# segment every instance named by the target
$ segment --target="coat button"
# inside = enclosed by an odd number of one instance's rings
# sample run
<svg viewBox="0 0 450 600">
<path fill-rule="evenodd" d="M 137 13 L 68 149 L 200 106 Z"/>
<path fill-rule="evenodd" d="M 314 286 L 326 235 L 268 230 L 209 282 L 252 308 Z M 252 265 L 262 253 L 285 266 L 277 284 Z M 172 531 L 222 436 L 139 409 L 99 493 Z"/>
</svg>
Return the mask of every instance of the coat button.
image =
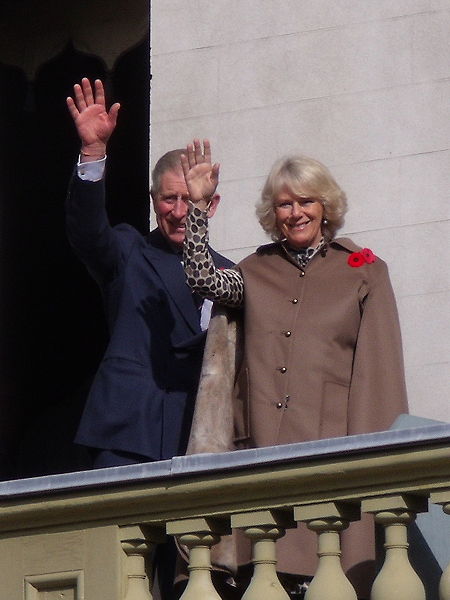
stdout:
<svg viewBox="0 0 450 600">
<path fill-rule="evenodd" d="M 303 271 L 301 271 L 299 275 L 300 277 L 304 277 L 305 276 L 305 272 Z"/>
<path fill-rule="evenodd" d="M 291 301 L 292 304 L 296 304 L 300 301 L 296 298 L 293 298 Z"/>
<path fill-rule="evenodd" d="M 280 367 L 279 369 L 282 374 L 283 374 L 287 372 L 287 368 L 285 367 Z"/>
<path fill-rule="evenodd" d="M 281 409 L 283 406 L 284 405 L 280 402 L 279 401 L 276 405 L 277 409 Z"/>
<path fill-rule="evenodd" d="M 292 335 L 291 331 L 285 331 L 284 333 L 285 337 L 290 337 Z"/>
</svg>

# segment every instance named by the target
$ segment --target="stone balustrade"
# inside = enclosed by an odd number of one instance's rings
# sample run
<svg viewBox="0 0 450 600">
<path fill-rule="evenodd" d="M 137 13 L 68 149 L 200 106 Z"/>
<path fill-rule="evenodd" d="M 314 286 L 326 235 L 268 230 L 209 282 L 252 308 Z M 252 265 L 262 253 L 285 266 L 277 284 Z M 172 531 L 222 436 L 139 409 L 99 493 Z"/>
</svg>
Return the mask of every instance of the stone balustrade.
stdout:
<svg viewBox="0 0 450 600">
<path fill-rule="evenodd" d="M 286 530 L 302 522 L 317 535 L 318 568 L 306 594 L 307 600 L 356 600 L 356 594 L 341 567 L 340 533 L 367 512 L 384 533 L 384 552 L 381 567 L 372 588 L 370 600 L 450 600 L 450 568 L 445 569 L 437 582 L 429 570 L 411 565 L 408 535 L 417 515 L 427 514 L 431 506 L 439 506 L 440 521 L 435 530 L 445 538 L 450 518 L 450 470 L 450 425 L 432 426 L 222 454 L 193 455 L 155 463 L 59 475 L 0 483 L 0 599 L 18 600 L 150 600 L 158 594 L 152 591 L 152 556 L 155 545 L 174 535 L 189 555 L 189 579 L 182 600 L 221 600 L 211 581 L 211 549 L 222 539 L 228 539 L 232 530 L 238 529 L 252 541 L 253 576 L 244 594 L 244 600 L 285 600 L 289 597 L 279 582 L 276 570 L 277 544 Z"/>
</svg>

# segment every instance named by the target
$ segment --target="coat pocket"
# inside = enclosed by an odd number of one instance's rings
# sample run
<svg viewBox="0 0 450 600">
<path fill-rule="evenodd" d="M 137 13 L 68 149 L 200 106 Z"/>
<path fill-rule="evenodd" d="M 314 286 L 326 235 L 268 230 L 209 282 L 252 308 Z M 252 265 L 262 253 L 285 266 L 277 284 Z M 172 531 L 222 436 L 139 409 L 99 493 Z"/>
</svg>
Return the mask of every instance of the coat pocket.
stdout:
<svg viewBox="0 0 450 600">
<path fill-rule="evenodd" d="M 234 428 L 234 441 L 237 449 L 242 449 L 248 447 L 248 441 L 251 435 L 250 426 L 249 401 L 249 377 L 248 368 L 242 367 L 238 375 L 234 389 L 233 400 Z"/>
<path fill-rule="evenodd" d="M 324 382 L 323 386 L 321 408 L 319 437 L 320 439 L 346 436 L 348 433 L 348 414 L 347 416 L 348 406 L 349 388 L 347 385 L 335 382 Z"/>
</svg>

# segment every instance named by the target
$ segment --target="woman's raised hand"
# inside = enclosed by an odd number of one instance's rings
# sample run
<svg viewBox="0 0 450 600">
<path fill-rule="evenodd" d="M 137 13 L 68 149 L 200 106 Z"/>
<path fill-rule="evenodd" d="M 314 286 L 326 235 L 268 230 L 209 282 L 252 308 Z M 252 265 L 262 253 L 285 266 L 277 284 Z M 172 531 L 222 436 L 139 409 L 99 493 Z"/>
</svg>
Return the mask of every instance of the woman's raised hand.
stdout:
<svg viewBox="0 0 450 600">
<path fill-rule="evenodd" d="M 211 148 L 209 140 L 203 140 L 203 149 L 200 140 L 194 139 L 192 144 L 187 145 L 186 154 L 181 156 L 181 163 L 186 183 L 191 201 L 196 204 L 204 205 L 199 207 L 204 208 L 209 204 L 215 193 L 219 180 L 219 163 L 211 164 Z"/>
<path fill-rule="evenodd" d="M 120 107 L 120 103 L 114 103 L 108 111 L 106 109 L 104 88 L 101 80 L 95 80 L 93 90 L 88 78 L 83 78 L 80 84 L 74 84 L 74 97 L 68 97 L 66 101 L 70 113 L 74 121 L 81 143 L 81 150 L 82 158 L 87 157 L 87 160 L 95 160 L 101 158 L 105 155 L 107 143 L 116 126 L 118 112 Z"/>
</svg>

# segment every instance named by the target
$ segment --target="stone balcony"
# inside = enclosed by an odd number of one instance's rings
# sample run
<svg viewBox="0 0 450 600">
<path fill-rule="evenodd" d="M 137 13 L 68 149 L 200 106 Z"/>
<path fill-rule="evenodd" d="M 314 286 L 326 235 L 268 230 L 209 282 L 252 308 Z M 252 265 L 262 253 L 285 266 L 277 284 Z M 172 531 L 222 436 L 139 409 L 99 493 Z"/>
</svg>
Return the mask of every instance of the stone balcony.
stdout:
<svg viewBox="0 0 450 600">
<path fill-rule="evenodd" d="M 307 600 L 354 600 L 357 596 L 340 568 L 339 531 L 360 518 L 360 513 L 370 513 L 383 530 L 385 549 L 370 600 L 450 600 L 450 570 L 440 563 L 449 561 L 450 529 L 445 512 L 450 514 L 450 425 L 443 424 L 222 454 L 207 454 L 178 457 L 168 461 L 11 481 L 0 483 L 0 599 L 5 600 L 146 600 L 152 599 L 151 564 L 152 547 L 167 535 L 174 535 L 190 549 L 190 577 L 183 600 L 219 600 L 210 580 L 209 559 L 210 547 L 237 527 L 252 538 L 254 563 L 258 566 L 245 595 L 245 600 L 265 600 L 289 598 L 278 583 L 275 570 L 277 539 L 290 527 L 301 521 L 317 533 L 319 567 L 307 593 Z"/>
</svg>

